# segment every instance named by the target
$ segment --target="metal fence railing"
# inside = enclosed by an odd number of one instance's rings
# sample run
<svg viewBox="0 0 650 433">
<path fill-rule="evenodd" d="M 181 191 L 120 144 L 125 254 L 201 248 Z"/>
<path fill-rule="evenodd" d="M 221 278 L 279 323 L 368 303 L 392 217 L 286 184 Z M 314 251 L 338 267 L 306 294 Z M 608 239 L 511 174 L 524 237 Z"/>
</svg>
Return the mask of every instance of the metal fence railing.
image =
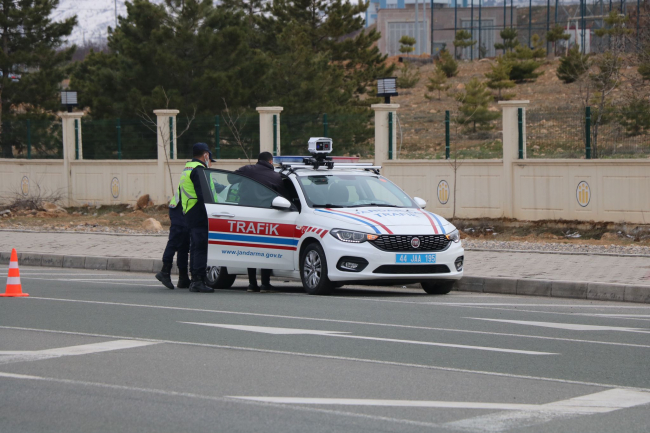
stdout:
<svg viewBox="0 0 650 433">
<path fill-rule="evenodd" d="M 479 122 L 475 125 L 473 121 L 463 119 L 458 112 L 444 111 L 443 112 L 422 114 L 402 113 L 398 115 L 397 144 L 397 156 L 401 159 L 497 159 L 502 158 L 502 148 L 501 119 L 495 119 L 485 122 Z"/>
<path fill-rule="evenodd" d="M 307 144 L 309 137 L 318 137 L 325 136 L 333 139 L 333 156 L 357 156 L 363 158 L 368 158 L 374 155 L 374 117 L 371 113 L 347 114 L 284 115 L 281 119 L 281 151 L 283 155 L 306 155 L 307 149 Z"/>
<path fill-rule="evenodd" d="M 259 151 L 259 115 L 255 113 L 249 113 L 237 116 L 219 116 L 195 118 L 191 121 L 187 118 L 178 117 L 177 123 L 178 145 L 178 159 L 191 159 L 192 145 L 198 142 L 205 142 L 213 151 L 213 156 L 219 159 L 248 159 L 255 160 Z"/>
<path fill-rule="evenodd" d="M 63 159 L 62 125 L 59 119 L 49 120 L 35 120 L 27 119 L 25 120 L 11 120 L 2 122 L 2 128 L 0 138 L 0 158 L 48 159 Z"/>
<path fill-rule="evenodd" d="M 605 112 L 599 122 L 598 114 L 591 106 L 584 110 L 552 112 L 542 112 L 531 110 L 526 112 L 527 158 L 647 158 L 650 154 L 650 115 L 645 112 L 625 111 Z"/>
<path fill-rule="evenodd" d="M 157 159 L 157 126 L 143 119 L 116 119 L 98 120 L 82 119 L 82 137 L 83 159 Z"/>
</svg>

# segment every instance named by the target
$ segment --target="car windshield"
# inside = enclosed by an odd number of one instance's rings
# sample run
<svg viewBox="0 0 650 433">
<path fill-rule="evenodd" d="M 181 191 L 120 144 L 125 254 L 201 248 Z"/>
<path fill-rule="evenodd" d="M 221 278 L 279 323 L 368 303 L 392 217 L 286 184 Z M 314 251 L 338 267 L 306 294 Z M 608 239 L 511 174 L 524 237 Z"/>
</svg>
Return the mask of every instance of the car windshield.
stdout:
<svg viewBox="0 0 650 433">
<path fill-rule="evenodd" d="M 348 174 L 342 175 L 324 175 L 299 176 L 298 179 L 307 201 L 309 207 L 403 207 L 412 208 L 417 207 L 409 196 L 387 179 L 378 175 L 373 176 Z"/>
</svg>

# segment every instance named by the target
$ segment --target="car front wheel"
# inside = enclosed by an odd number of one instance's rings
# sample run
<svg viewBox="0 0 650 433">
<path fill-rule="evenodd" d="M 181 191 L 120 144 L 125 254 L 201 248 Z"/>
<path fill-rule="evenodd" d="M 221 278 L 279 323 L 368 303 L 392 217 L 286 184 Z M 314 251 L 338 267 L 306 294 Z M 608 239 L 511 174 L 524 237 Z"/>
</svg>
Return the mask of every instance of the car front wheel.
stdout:
<svg viewBox="0 0 650 433">
<path fill-rule="evenodd" d="M 437 295 L 448 294 L 452 289 L 455 282 L 454 280 L 448 280 L 444 281 L 422 281 L 421 285 L 424 291 L 428 294 Z"/>
<path fill-rule="evenodd" d="M 231 287 L 236 279 L 236 275 L 229 275 L 226 267 L 221 267 L 215 266 L 213 267 L 208 267 L 206 270 L 206 279 L 207 285 L 215 289 L 227 289 Z"/>
<path fill-rule="evenodd" d="M 325 254 L 321 246 L 317 242 L 307 246 L 301 255 L 300 266 L 300 270 L 303 286 L 306 292 L 311 295 L 325 295 L 331 292 L 333 286 L 328 277 L 327 264 Z"/>
</svg>

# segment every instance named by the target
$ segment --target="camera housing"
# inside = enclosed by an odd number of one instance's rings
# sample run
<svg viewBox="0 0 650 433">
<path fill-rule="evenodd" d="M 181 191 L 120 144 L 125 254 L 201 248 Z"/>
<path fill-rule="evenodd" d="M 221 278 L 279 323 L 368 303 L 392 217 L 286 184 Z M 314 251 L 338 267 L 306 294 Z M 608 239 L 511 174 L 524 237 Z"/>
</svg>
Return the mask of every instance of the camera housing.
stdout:
<svg viewBox="0 0 650 433">
<path fill-rule="evenodd" d="M 333 149 L 333 142 L 331 138 L 323 137 L 310 137 L 308 144 L 308 149 L 311 154 L 317 155 L 321 154 L 325 155 L 331 153 Z"/>
</svg>

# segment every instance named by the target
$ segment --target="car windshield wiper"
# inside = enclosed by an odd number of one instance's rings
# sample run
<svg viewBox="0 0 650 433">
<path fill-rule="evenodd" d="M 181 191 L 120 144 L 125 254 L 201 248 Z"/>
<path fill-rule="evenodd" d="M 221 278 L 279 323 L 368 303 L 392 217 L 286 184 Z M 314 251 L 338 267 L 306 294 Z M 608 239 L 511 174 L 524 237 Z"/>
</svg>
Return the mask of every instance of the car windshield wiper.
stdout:
<svg viewBox="0 0 650 433">
<path fill-rule="evenodd" d="M 313 207 L 316 208 L 343 208 L 348 206 L 335 205 L 333 204 L 314 204 Z"/>
<path fill-rule="evenodd" d="M 401 207 L 403 206 L 399 206 L 390 204 L 388 204 L 371 203 L 367 204 L 357 205 L 356 207 L 397 207 Z"/>
</svg>

